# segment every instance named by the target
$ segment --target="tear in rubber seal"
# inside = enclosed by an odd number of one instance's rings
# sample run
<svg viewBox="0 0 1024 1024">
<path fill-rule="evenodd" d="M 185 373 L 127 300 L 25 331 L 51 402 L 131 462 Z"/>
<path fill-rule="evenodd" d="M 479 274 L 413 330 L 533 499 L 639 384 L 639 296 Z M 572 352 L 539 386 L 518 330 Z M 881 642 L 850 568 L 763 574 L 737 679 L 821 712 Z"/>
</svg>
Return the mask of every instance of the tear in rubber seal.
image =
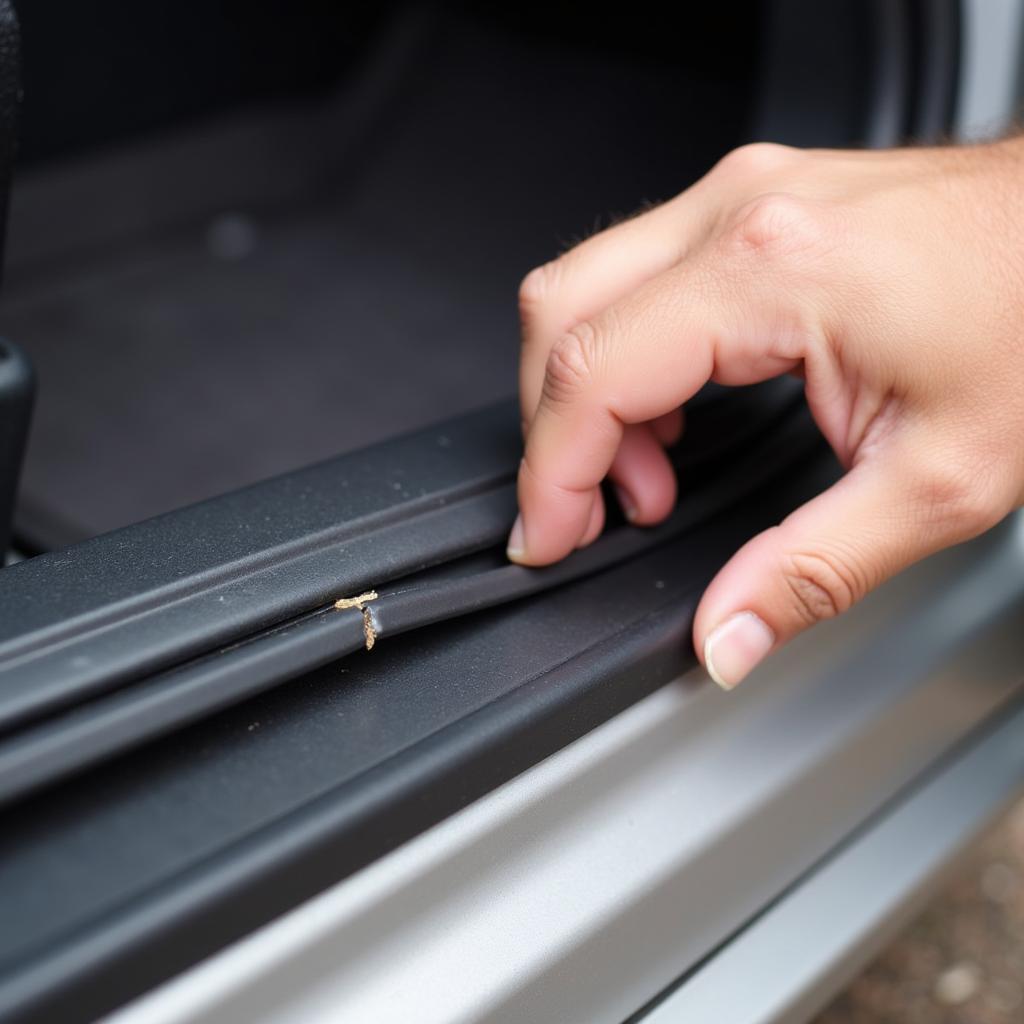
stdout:
<svg viewBox="0 0 1024 1024">
<path fill-rule="evenodd" d="M 371 602 L 378 599 L 377 591 L 371 590 L 354 597 L 335 600 L 334 607 L 338 610 L 357 609 L 362 613 L 365 644 L 366 651 L 372 650 L 376 640 L 377 633 L 371 612 L 367 605 Z"/>
</svg>

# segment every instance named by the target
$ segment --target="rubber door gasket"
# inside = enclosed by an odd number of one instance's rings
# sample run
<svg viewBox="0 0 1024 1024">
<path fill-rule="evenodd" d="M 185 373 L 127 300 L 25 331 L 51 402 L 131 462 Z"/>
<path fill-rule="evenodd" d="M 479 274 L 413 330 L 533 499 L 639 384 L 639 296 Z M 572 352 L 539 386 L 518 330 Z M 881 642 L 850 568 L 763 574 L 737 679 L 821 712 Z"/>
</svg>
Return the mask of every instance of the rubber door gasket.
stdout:
<svg viewBox="0 0 1024 1024">
<path fill-rule="evenodd" d="M 58 551 L 19 563 L 0 573 L 0 736 L 246 639 L 328 605 L 338 596 L 350 595 L 502 544 L 515 514 L 515 471 L 522 448 L 517 405 L 506 402 L 467 416 Z M 676 452 L 683 484 L 755 440 L 790 410 L 799 391 L 777 381 L 752 388 L 702 394 L 688 406 L 686 436 Z"/>
<path fill-rule="evenodd" d="M 531 569 L 509 564 L 482 572 L 382 587 L 373 600 L 341 611 L 330 605 L 217 652 L 90 701 L 12 734 L 0 743 L 0 803 L 6 803 L 79 770 L 126 751 L 332 661 L 358 652 L 365 647 L 367 623 L 377 641 L 487 608 L 518 600 L 604 570 L 676 537 L 740 502 L 748 493 L 791 466 L 821 444 L 804 405 L 798 405 L 758 440 L 686 493 L 668 519 L 657 527 L 644 529 L 624 525 L 613 528 L 591 546 L 550 567 Z"/>
</svg>

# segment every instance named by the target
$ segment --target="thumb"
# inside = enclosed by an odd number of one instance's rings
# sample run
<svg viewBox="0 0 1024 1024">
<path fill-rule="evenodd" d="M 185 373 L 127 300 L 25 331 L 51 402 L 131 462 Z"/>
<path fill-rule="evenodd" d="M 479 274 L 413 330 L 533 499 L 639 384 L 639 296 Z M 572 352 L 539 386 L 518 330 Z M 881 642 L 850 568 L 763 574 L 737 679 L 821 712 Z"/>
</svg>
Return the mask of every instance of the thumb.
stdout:
<svg viewBox="0 0 1024 1024">
<path fill-rule="evenodd" d="M 893 454 L 859 463 L 836 484 L 742 547 L 709 585 L 698 608 L 694 625 L 694 645 L 709 674 L 724 689 L 732 689 L 766 656 L 815 623 L 841 614 L 890 576 L 928 554 L 978 530 L 965 529 L 954 503 L 944 508 L 940 485 L 931 485 L 911 469 L 911 461 Z"/>
</svg>

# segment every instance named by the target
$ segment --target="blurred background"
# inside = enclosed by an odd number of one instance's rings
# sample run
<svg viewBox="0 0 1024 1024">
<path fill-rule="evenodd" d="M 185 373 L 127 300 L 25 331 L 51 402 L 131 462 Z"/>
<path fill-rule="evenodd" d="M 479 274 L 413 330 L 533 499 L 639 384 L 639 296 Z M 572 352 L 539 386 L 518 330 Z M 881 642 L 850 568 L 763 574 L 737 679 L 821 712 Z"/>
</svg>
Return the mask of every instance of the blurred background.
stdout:
<svg viewBox="0 0 1024 1024">
<path fill-rule="evenodd" d="M 0 330 L 26 347 L 42 379 L 16 526 L 24 551 L 49 550 L 477 407 L 514 393 L 518 337 L 515 294 L 524 273 L 592 232 L 684 189 L 734 146 L 757 137 L 817 146 L 939 139 L 953 124 L 958 46 L 956 1 L 754 0 L 688 6 L 682 20 L 643 0 L 622 17 L 563 3 L 338 4 L 324 0 L 156 0 L 140 5 L 127 0 L 21 0 L 23 95 Z"/>
<path fill-rule="evenodd" d="M 748 134 L 761 9 L 750 3 L 696 10 L 682 32 L 665 33 L 658 8 L 639 4 L 628 19 L 581 18 L 571 5 L 348 5 L 319 0 L 241 2 L 21 0 L 24 100 L 0 330 L 25 345 L 43 381 L 23 481 L 18 537 L 30 551 L 59 546 L 511 396 L 517 384 L 517 284 L 526 271 L 614 219 L 677 193 Z"/>
<path fill-rule="evenodd" d="M 1024 1020 L 1024 801 L 1017 804 L 988 836 L 965 855 L 941 893 L 932 900 L 923 914 L 817 1019 L 817 1024 L 1009 1024 Z"/>
</svg>

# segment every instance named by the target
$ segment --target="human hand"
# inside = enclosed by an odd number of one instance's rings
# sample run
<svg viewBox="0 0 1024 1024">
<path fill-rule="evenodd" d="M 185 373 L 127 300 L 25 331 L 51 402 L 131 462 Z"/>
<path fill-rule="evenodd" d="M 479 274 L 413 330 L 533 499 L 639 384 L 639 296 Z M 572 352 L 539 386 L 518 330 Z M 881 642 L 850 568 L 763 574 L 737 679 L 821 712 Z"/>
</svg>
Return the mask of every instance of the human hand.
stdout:
<svg viewBox="0 0 1024 1024">
<path fill-rule="evenodd" d="M 523 336 L 520 383 L 526 447 L 518 478 L 520 514 L 509 540 L 509 558 L 529 566 L 549 563 L 596 539 L 605 521 L 600 482 L 610 474 L 628 519 L 641 526 L 664 519 L 676 499 L 676 482 L 663 448 L 683 429 L 680 406 L 710 379 L 729 386 L 755 383 L 787 372 L 802 374 L 814 419 L 847 471 L 836 484 L 742 547 L 709 585 L 696 612 L 693 643 L 708 672 L 726 689 L 738 683 L 761 659 L 810 625 L 844 611 L 888 577 L 928 554 L 981 533 L 1024 502 L 1024 140 L 982 146 L 873 152 L 803 151 L 761 143 L 733 151 L 696 185 L 664 205 L 597 235 L 525 277 L 520 295 Z"/>
</svg>

